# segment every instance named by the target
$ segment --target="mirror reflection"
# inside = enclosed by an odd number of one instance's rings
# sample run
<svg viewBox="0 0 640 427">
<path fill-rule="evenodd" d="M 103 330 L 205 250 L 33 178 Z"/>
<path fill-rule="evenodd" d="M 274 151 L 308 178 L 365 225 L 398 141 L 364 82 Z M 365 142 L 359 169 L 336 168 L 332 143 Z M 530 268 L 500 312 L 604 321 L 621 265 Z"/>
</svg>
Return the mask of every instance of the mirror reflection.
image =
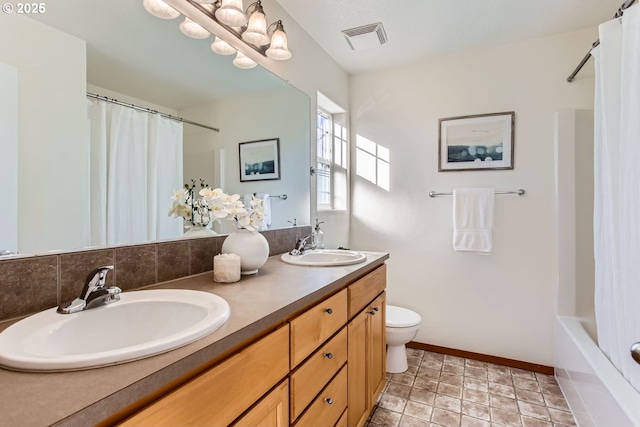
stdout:
<svg viewBox="0 0 640 427">
<path fill-rule="evenodd" d="M 182 235 L 182 219 L 168 217 L 173 191 L 194 180 L 245 197 L 254 193 L 270 195 L 271 221 L 269 229 L 287 227 L 295 218 L 298 224 L 310 223 L 309 162 L 310 134 L 308 97 L 261 67 L 245 70 L 233 67 L 232 57 L 216 55 L 210 48 L 214 36 L 199 41 L 184 36 L 178 29 L 181 19 L 161 20 L 146 13 L 140 1 L 79 2 L 75 0 L 57 0 L 41 15 L 0 14 L 0 38 L 13 41 L 0 45 L 0 141 L 0 196 L 4 202 L 0 218 L 0 249 L 23 254 L 166 239 Z M 239 143 L 279 139 L 280 179 L 241 181 Z M 87 96 L 87 92 L 207 125 L 203 128 Z M 226 233 L 234 230 L 231 221 L 213 226 L 217 232 Z"/>
</svg>

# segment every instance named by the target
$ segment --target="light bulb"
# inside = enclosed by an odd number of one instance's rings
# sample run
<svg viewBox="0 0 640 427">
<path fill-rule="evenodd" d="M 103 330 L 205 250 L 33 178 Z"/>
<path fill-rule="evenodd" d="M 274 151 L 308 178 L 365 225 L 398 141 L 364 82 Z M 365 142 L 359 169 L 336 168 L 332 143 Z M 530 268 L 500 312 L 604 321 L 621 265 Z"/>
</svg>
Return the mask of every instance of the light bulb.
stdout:
<svg viewBox="0 0 640 427">
<path fill-rule="evenodd" d="M 181 14 L 161 0 L 143 0 L 143 5 L 146 10 L 151 14 L 156 17 L 163 19 L 176 19 Z"/>
<path fill-rule="evenodd" d="M 220 55 L 230 55 L 236 53 L 236 49 L 234 48 L 225 41 L 216 36 L 215 40 L 211 45 L 211 49 L 216 53 Z"/>
<path fill-rule="evenodd" d="M 222 0 L 221 5 L 215 12 L 215 18 L 223 24 L 233 27 L 240 27 L 247 24 L 247 18 L 243 9 L 242 0 Z"/>
<path fill-rule="evenodd" d="M 288 49 L 288 42 L 287 37 L 281 22 L 279 21 L 273 34 L 271 38 L 270 46 L 265 53 L 269 58 L 277 60 L 286 60 L 292 57 L 291 53 Z"/>
<path fill-rule="evenodd" d="M 184 18 L 186 19 L 179 25 L 179 27 L 182 33 L 189 37 L 196 39 L 204 39 L 209 37 L 210 33 L 205 29 L 195 22 L 188 18 Z"/>
<path fill-rule="evenodd" d="M 233 64 L 237 67 L 243 69 L 249 69 L 254 68 L 257 64 L 256 62 L 249 58 L 245 55 L 242 52 L 238 51 L 236 57 L 235 59 L 234 57 Z"/>
<path fill-rule="evenodd" d="M 250 16 L 247 28 L 242 34 L 242 39 L 257 46 L 263 46 L 269 44 L 270 39 L 267 33 L 267 28 L 266 17 L 260 2 L 257 2 L 255 10 Z"/>
</svg>

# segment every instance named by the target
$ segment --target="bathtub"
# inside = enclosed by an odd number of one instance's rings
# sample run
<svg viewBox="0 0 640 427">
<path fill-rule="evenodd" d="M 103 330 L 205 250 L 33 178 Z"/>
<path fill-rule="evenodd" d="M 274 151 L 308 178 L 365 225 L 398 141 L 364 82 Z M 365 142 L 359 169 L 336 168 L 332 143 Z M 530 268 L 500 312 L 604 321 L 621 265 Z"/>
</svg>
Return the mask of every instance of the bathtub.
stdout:
<svg viewBox="0 0 640 427">
<path fill-rule="evenodd" d="M 557 315 L 555 325 L 555 375 L 579 427 L 640 427 L 640 394 L 619 372 L 609 361 L 586 331 L 582 319 Z"/>
</svg>

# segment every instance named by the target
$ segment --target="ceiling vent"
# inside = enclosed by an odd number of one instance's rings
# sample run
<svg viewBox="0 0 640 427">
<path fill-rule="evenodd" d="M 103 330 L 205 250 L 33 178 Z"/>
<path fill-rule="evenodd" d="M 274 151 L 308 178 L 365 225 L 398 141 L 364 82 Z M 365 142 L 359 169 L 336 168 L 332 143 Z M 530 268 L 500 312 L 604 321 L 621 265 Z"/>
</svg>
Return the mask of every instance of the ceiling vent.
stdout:
<svg viewBox="0 0 640 427">
<path fill-rule="evenodd" d="M 378 22 L 378 23 L 362 26 L 342 31 L 348 43 L 352 50 L 361 50 L 380 46 L 387 42 L 387 37 L 383 27 L 382 23 Z"/>
</svg>

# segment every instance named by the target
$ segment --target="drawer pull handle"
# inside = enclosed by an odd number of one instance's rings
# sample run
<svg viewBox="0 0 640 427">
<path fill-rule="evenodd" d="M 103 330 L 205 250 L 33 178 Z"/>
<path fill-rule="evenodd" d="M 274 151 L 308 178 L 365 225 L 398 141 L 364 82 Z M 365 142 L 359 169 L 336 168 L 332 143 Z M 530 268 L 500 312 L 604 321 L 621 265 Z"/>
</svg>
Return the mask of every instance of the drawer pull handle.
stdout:
<svg viewBox="0 0 640 427">
<path fill-rule="evenodd" d="M 377 310 L 377 308 L 374 309 L 368 312 L 369 314 L 374 315 L 376 314 Z"/>
<path fill-rule="evenodd" d="M 333 404 L 333 399 L 331 398 L 325 398 L 324 401 L 329 404 L 331 404 L 329 405 Z"/>
<path fill-rule="evenodd" d="M 326 358 L 331 359 L 333 358 L 333 354 L 329 352 L 328 353 L 324 353 L 324 355 Z"/>
<path fill-rule="evenodd" d="M 328 308 L 323 310 L 325 311 L 325 312 L 329 314 L 332 314 L 333 312 L 332 308 Z"/>
</svg>

